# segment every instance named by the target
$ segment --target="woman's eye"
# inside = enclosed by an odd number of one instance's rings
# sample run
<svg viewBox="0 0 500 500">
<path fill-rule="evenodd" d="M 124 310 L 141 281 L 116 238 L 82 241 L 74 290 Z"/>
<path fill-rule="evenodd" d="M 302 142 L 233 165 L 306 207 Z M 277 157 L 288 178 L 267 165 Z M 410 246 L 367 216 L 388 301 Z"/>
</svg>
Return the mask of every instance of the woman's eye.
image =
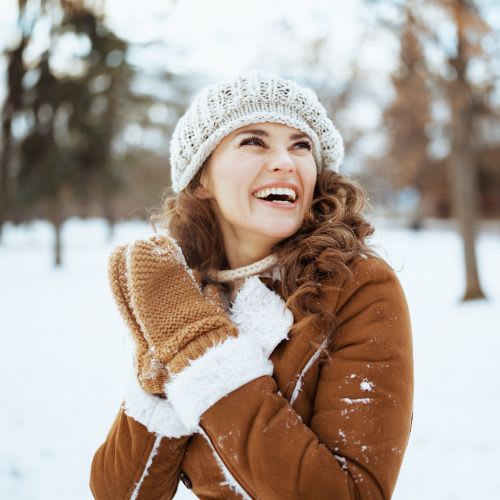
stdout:
<svg viewBox="0 0 500 500">
<path fill-rule="evenodd" d="M 306 149 L 311 150 L 311 143 L 306 141 L 301 142 L 295 144 L 298 146 L 301 146 L 301 148 L 305 148 Z"/>
<path fill-rule="evenodd" d="M 263 143 L 261 139 L 257 137 L 252 137 L 242 141 L 240 144 L 240 146 L 249 144 L 254 145 L 252 144 L 262 145 Z"/>
</svg>

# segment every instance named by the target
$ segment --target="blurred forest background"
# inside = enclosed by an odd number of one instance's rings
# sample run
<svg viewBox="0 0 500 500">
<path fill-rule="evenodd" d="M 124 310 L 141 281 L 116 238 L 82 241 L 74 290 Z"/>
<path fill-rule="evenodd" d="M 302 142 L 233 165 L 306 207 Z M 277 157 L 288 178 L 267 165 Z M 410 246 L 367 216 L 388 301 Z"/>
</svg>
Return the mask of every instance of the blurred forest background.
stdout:
<svg viewBox="0 0 500 500">
<path fill-rule="evenodd" d="M 92 455 L 105 438 L 123 398 L 131 356 L 130 335 L 112 299 L 107 280 L 107 262 L 113 247 L 152 234 L 147 220 L 169 186 L 169 141 L 173 128 L 193 96 L 202 86 L 255 68 L 291 78 L 314 88 L 346 141 L 346 159 L 340 170 L 359 180 L 368 190 L 371 207 L 366 215 L 377 227 L 372 244 L 397 272 L 407 297 L 412 318 L 415 366 L 415 417 L 394 500 L 499 498 L 498 459 L 500 451 L 498 380 L 500 287 L 500 0 L 487 0 L 123 0 L 0 0 L 0 294 L 1 314 L 0 351 L 8 354 L 0 365 L 0 428 L 4 430 L 0 455 L 0 499 L 89 499 L 88 479 Z M 195 497 L 180 483 L 177 500 Z"/>
<path fill-rule="evenodd" d="M 455 219 L 463 239 L 467 282 L 464 298 L 482 297 L 475 261 L 474 242 L 479 220 L 500 220 L 500 6 L 496 0 L 361 0 L 354 2 L 273 2 L 269 12 L 231 3 L 242 14 L 231 16 L 231 30 L 214 42 L 221 29 L 213 27 L 214 45 L 202 35 L 183 46 L 174 42 L 179 11 L 194 4 L 185 0 L 140 3 L 145 13 L 137 20 L 132 11 L 117 17 L 116 10 L 126 11 L 129 4 L 100 0 L 11 0 L 11 15 L 2 21 L 0 37 L 3 49 L 0 65 L 1 132 L 0 139 L 0 229 L 6 223 L 23 224 L 39 218 L 50 221 L 54 229 L 54 263 L 61 264 L 61 227 L 69 217 L 101 217 L 107 220 L 111 236 L 115 222 L 134 217 L 147 218 L 169 185 L 168 144 L 173 127 L 196 91 L 204 85 L 246 69 L 268 70 L 313 87 L 346 140 L 347 156 L 343 171 L 355 176 L 368 190 L 372 206 L 389 217 L 402 218 L 417 231 L 428 218 Z M 201 60 L 223 47 L 241 44 L 241 58 L 220 50 L 218 67 L 208 70 L 201 65 L 183 63 L 197 52 Z M 357 24 L 339 33 L 343 9 L 357 10 Z M 243 29 L 248 16 L 262 24 L 253 38 Z M 224 10 L 213 10 L 214 20 L 224 26 Z M 170 27 L 171 36 L 165 36 L 159 25 Z M 143 23 L 147 12 L 154 23 Z M 345 38 L 350 28 L 356 36 Z M 204 26 L 213 20 L 205 17 Z"/>
</svg>

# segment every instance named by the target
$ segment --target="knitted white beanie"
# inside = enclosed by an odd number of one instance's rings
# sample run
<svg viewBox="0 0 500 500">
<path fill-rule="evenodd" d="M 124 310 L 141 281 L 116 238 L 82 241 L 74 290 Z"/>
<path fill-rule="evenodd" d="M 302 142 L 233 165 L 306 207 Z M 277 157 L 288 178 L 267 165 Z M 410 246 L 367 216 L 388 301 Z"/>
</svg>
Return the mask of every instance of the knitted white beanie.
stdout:
<svg viewBox="0 0 500 500">
<path fill-rule="evenodd" d="M 293 127 L 307 134 L 313 143 L 313 153 L 318 170 L 326 169 L 337 170 L 343 159 L 344 150 L 342 137 L 330 119 L 314 91 L 295 82 L 257 72 L 252 72 L 229 81 L 215 84 L 204 88 L 197 94 L 189 108 L 177 123 L 170 142 L 170 159 L 172 183 L 173 190 L 177 193 L 186 187 L 221 140 L 227 135 L 237 129 L 253 123 L 274 122 Z"/>
</svg>

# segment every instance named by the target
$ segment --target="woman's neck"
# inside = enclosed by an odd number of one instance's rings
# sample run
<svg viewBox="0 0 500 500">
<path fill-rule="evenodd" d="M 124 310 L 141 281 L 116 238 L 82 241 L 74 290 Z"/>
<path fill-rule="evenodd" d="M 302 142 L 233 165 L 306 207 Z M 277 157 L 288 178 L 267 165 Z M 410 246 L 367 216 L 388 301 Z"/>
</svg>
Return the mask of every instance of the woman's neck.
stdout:
<svg viewBox="0 0 500 500">
<path fill-rule="evenodd" d="M 246 266 L 250 265 L 263 259 L 271 253 L 268 251 L 254 251 L 246 252 L 243 250 L 235 250 L 231 251 L 226 249 L 226 255 L 227 261 L 229 265 L 229 269 L 237 269 Z"/>
<path fill-rule="evenodd" d="M 234 269 L 246 266 L 261 260 L 272 253 L 272 249 L 280 240 L 280 238 L 270 238 L 269 236 L 246 231 L 238 230 L 226 224 L 222 224 L 221 229 L 224 245 L 225 253 L 229 269 Z"/>
</svg>

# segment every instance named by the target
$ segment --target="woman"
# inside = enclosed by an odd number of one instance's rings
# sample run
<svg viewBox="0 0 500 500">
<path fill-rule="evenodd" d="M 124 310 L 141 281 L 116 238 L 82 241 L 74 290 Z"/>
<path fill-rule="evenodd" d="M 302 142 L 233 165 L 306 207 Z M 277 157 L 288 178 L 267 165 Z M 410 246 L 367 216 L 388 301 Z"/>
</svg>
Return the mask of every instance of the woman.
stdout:
<svg viewBox="0 0 500 500">
<path fill-rule="evenodd" d="M 94 455 L 90 486 L 95 498 L 172 498 L 180 478 L 199 498 L 321 499 L 388 499 L 392 494 L 408 441 L 412 415 L 413 383 L 412 345 L 408 310 L 400 284 L 392 269 L 369 249 L 365 240 L 373 231 L 362 215 L 364 191 L 354 182 L 336 172 L 343 159 L 343 141 L 313 91 L 288 80 L 254 73 L 203 89 L 176 126 L 171 142 L 171 170 L 175 197 L 168 199 L 162 220 L 167 231 L 116 249 L 110 260 L 110 277 L 114 296 L 136 342 L 136 364 L 131 388 L 105 442 Z"/>
</svg>

